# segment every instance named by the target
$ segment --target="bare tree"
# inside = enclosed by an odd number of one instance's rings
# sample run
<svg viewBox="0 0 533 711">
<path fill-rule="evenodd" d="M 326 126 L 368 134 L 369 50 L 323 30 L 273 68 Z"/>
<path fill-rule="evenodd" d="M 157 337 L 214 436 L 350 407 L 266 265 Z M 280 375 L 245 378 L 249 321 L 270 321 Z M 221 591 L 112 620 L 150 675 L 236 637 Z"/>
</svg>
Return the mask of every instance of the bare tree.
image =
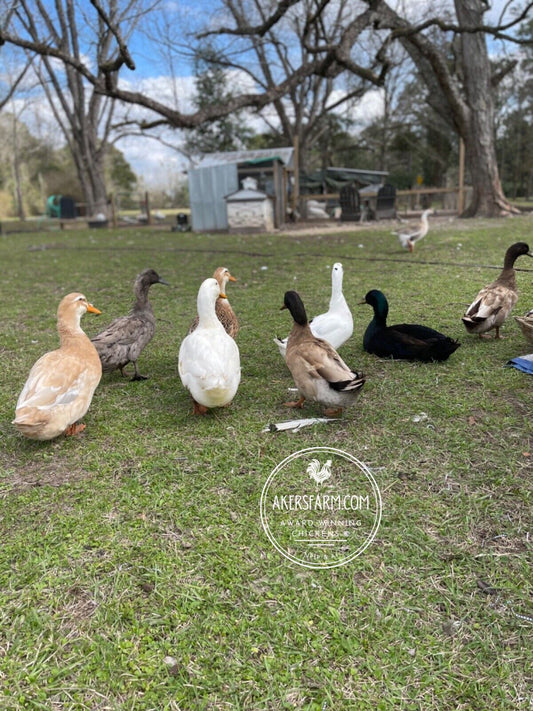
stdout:
<svg viewBox="0 0 533 711">
<path fill-rule="evenodd" d="M 381 85 L 382 77 L 371 69 L 366 71 L 365 79 L 353 81 L 341 90 L 334 71 L 302 73 L 298 82 L 290 81 L 301 69 L 314 63 L 316 55 L 311 48 L 324 41 L 332 45 L 340 41 L 344 29 L 358 14 L 349 0 L 340 0 L 331 11 L 315 19 L 316 4 L 311 0 L 302 0 L 275 23 L 265 26 L 264 32 L 248 33 L 244 30 L 251 24 L 262 27 L 267 21 L 267 7 L 263 0 L 222 0 L 226 18 L 231 18 L 235 28 L 241 28 L 244 32 L 228 45 L 226 35 L 221 35 L 215 60 L 219 66 L 245 77 L 249 84 L 267 94 L 271 93 L 275 95 L 269 112 L 262 112 L 262 117 L 271 134 L 277 136 L 281 145 L 293 145 L 297 137 L 299 146 L 300 166 L 303 170 L 311 169 L 312 147 L 317 145 L 330 127 L 329 115 L 344 110 L 349 111 L 350 106 L 364 94 L 370 84 Z M 206 30 L 198 35 L 200 48 L 206 36 L 214 40 L 212 32 Z M 276 95 L 276 87 L 286 84 L 286 93 L 280 96 Z M 366 19 L 358 26 L 362 32 L 367 24 Z"/>
<path fill-rule="evenodd" d="M 4 21 L 5 32 L 15 32 L 18 39 L 15 44 L 24 49 L 33 62 L 33 70 L 46 96 L 56 121 L 72 155 L 87 206 L 88 214 L 107 213 L 107 196 L 105 180 L 105 160 L 109 149 L 115 101 L 100 89 L 104 79 L 108 82 L 116 80 L 115 59 L 121 51 L 127 56 L 127 50 L 118 43 L 114 27 L 120 27 L 122 32 L 130 32 L 141 16 L 141 0 L 131 0 L 122 4 L 117 0 L 110 0 L 108 9 L 105 13 L 89 16 L 84 3 L 77 4 L 74 0 L 57 0 L 47 3 L 20 0 L 11 3 L 9 19 Z M 79 70 L 81 66 L 96 66 L 96 73 L 92 81 L 88 81 L 85 73 Z"/>
<path fill-rule="evenodd" d="M 126 13 L 111 12 L 119 0 L 107 0 L 111 10 L 104 9 L 101 0 L 89 0 L 98 18 L 98 48 L 93 67 L 77 48 L 77 32 L 73 34 L 72 41 L 76 43 L 71 47 L 69 34 L 63 38 L 52 28 L 53 18 L 44 13 L 45 29 L 34 24 L 32 10 L 36 9 L 25 0 L 0 0 L 0 6 L 15 3 L 20 7 L 15 14 L 18 24 L 13 20 L 0 29 L 0 44 L 12 44 L 38 55 L 49 63 L 54 59 L 60 60 L 68 70 L 73 69 L 93 87 L 94 93 L 113 98 L 148 109 L 158 117 L 151 122 L 143 121 L 143 128 L 150 129 L 160 125 L 167 125 L 177 128 L 192 128 L 206 121 L 226 115 L 245 107 L 259 110 L 279 99 L 308 76 L 315 74 L 336 77 L 348 67 L 368 81 L 380 84 L 380 75 L 374 73 L 373 68 L 360 66 L 350 58 L 350 48 L 372 19 L 373 13 L 366 8 L 345 28 L 333 55 L 313 53 L 310 61 L 301 64 L 288 76 L 269 88 L 257 87 L 256 91 L 245 91 L 235 96 L 223 106 L 213 105 L 188 113 L 184 113 L 144 92 L 130 90 L 119 85 L 119 71 L 124 67 L 134 72 L 135 64 L 129 51 L 124 28 Z M 74 0 L 63 0 L 71 23 L 75 23 L 77 16 L 83 17 L 84 24 L 95 31 L 94 18 L 89 16 L 86 2 L 75 11 Z M 302 0 L 283 0 L 273 14 L 263 22 L 258 33 L 263 33 L 280 20 L 289 9 Z M 317 18 L 313 15 L 306 24 L 308 31 Z M 244 29 L 240 34 L 254 34 Z M 130 0 L 131 5 L 142 0 Z M 56 7 L 62 0 L 55 0 Z M 105 36 L 106 44 L 100 45 Z M 40 2 L 37 7 L 44 11 Z"/>
<path fill-rule="evenodd" d="M 454 0 L 457 23 L 444 22 L 437 18 L 430 18 L 416 25 L 397 13 L 383 0 L 373 3 L 379 18 L 379 27 L 390 31 L 386 41 L 400 41 L 417 67 L 427 90 L 427 101 L 454 129 L 464 142 L 467 162 L 473 189 L 472 199 L 463 216 L 483 215 L 492 216 L 515 211 L 503 194 L 499 176 L 495 148 L 494 115 L 492 85 L 504 76 L 504 71 L 497 77 L 492 76 L 485 35 L 509 39 L 507 30 L 525 16 L 526 9 L 507 25 L 491 27 L 483 23 L 483 17 L 489 6 L 484 0 Z M 449 58 L 453 47 L 456 51 L 455 68 Z M 432 38 L 427 30 L 432 30 L 436 35 Z M 509 64 L 505 70 L 510 70 L 513 65 Z"/>
<path fill-rule="evenodd" d="M 0 32 L 0 42 L 11 43 L 38 54 L 50 65 L 55 57 L 93 86 L 93 97 L 102 95 L 147 108 L 157 116 L 152 122 L 145 122 L 146 129 L 164 124 L 179 128 L 192 127 L 248 106 L 257 110 L 280 100 L 312 76 L 334 79 L 347 71 L 378 86 L 382 83 L 388 68 L 387 52 L 392 43 L 400 42 L 417 66 L 428 90 L 428 100 L 449 122 L 464 140 L 473 188 L 473 199 L 465 214 L 495 215 L 512 210 L 501 189 L 494 149 L 493 114 L 490 92 L 492 80 L 486 42 L 486 34 L 505 41 L 522 41 L 511 33 L 533 6 L 533 2 L 524 2 L 522 10 L 506 23 L 502 21 L 492 26 L 482 22 L 489 3 L 484 0 L 454 0 L 456 22 L 446 22 L 440 18 L 440 13 L 416 23 L 393 9 L 385 0 L 359 0 L 353 3 L 353 13 L 338 26 L 334 35 L 323 31 L 326 21 L 335 14 L 336 1 L 323 0 L 307 5 L 305 0 L 283 0 L 262 10 L 262 5 L 257 3 L 257 17 L 233 19 L 231 25 L 215 30 L 218 35 L 252 39 L 263 38 L 276 26 L 298 9 L 302 10 L 302 47 L 306 50 L 302 61 L 293 67 L 290 75 L 272 77 L 272 81 L 235 95 L 223 106 L 214 104 L 186 114 L 142 92 L 127 90 L 119 85 L 118 74 L 123 66 L 133 70 L 135 66 L 129 51 L 124 26 L 126 15 L 117 11 L 117 0 L 108 0 L 108 8 L 104 8 L 100 0 L 89 0 L 98 16 L 98 48 L 96 68 L 91 69 L 66 35 L 64 42 L 50 27 L 45 35 L 30 24 L 32 14 L 25 0 L 18 0 L 16 15 L 19 19 L 23 11 L 28 21 L 20 31 L 9 21 Z M 374 31 L 381 42 L 375 54 L 358 62 L 355 49 L 361 37 Z M 443 49 L 442 36 L 451 40 L 458 37 L 458 73 L 453 74 L 447 53 Z M 74 13 L 73 0 L 63 0 L 68 12 Z M 507 5 L 519 6 L 518 0 L 510 0 Z M 441 37 L 436 41 L 433 33 L 440 33 Z"/>
</svg>

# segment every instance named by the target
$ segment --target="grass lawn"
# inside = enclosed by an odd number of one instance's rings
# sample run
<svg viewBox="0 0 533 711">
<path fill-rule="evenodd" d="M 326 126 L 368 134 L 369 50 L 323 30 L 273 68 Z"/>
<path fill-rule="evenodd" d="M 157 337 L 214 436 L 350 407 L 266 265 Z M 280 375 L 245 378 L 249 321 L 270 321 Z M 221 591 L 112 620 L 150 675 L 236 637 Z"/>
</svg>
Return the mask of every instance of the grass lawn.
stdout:
<svg viewBox="0 0 533 711">
<path fill-rule="evenodd" d="M 522 239 L 533 244 L 531 216 L 499 221 L 456 221 L 437 224 L 412 255 L 402 250 L 389 225 L 358 227 L 353 232 L 274 235 L 196 235 L 145 229 L 64 231 L 55 235 L 14 235 L 0 238 L 2 323 L 0 395 L 2 451 L 0 455 L 0 709 L 210 711 L 418 709 L 422 711 L 533 709 L 532 498 L 532 377 L 502 365 L 529 349 L 512 317 L 498 342 L 466 335 L 460 317 L 481 286 L 496 278 L 507 246 Z M 82 325 L 90 336 L 131 307 L 133 278 L 145 267 L 154 267 L 172 286 L 153 285 L 150 298 L 158 321 L 156 334 L 138 362 L 145 382 L 128 382 L 117 373 L 104 376 L 84 420 L 88 429 L 80 436 L 41 443 L 26 440 L 11 427 L 16 399 L 35 359 L 57 346 L 55 314 L 60 299 L 71 291 L 82 291 L 104 314 L 84 317 Z M 273 467 L 296 450 L 326 445 L 347 451 L 371 468 L 383 498 L 383 519 L 374 542 L 353 562 L 334 569 L 314 570 L 291 563 L 274 548 L 260 526 L 260 493 Z M 358 404 L 338 421 L 289 432 L 261 432 L 266 425 L 295 417 L 283 406 L 293 382 L 271 338 L 290 332 L 290 314 L 280 310 L 285 289 L 297 288 L 311 316 L 326 310 L 330 295 L 331 265 L 338 260 L 344 265 L 344 292 L 354 315 L 354 336 L 339 351 L 349 365 L 364 370 L 367 380 Z M 220 265 L 227 266 L 239 281 L 228 285 L 228 297 L 240 320 L 241 385 L 232 406 L 195 419 L 177 373 L 177 350 L 195 312 L 197 286 Z M 390 301 L 390 322 L 422 322 L 461 340 L 462 346 L 443 364 L 383 361 L 362 351 L 362 334 L 372 315 L 369 306 L 356 306 L 370 288 L 382 289 Z M 517 261 L 520 297 L 515 314 L 533 307 L 533 261 L 523 256 Z M 320 408 L 307 404 L 302 416 L 320 415 Z"/>
</svg>

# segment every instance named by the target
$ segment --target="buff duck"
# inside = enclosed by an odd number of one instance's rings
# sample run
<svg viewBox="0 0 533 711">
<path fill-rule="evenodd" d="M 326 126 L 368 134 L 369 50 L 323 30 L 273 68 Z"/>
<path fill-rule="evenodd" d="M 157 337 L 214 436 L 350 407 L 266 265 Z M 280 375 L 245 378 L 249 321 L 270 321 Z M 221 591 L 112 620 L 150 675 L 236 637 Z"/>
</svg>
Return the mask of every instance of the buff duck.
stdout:
<svg viewBox="0 0 533 711">
<path fill-rule="evenodd" d="M 131 378 L 132 381 L 143 380 L 148 376 L 141 375 L 138 368 L 137 361 L 142 351 L 154 336 L 156 323 L 151 304 L 148 299 L 149 288 L 154 284 L 169 285 L 152 269 L 146 269 L 136 277 L 134 284 L 135 301 L 129 314 L 111 321 L 107 328 L 91 339 L 100 357 L 103 372 L 107 373 L 118 369 L 125 378 L 124 367 L 131 362 L 134 368 L 134 374 Z"/>
<path fill-rule="evenodd" d="M 530 345 L 533 345 L 533 309 L 530 309 L 523 317 L 519 317 L 515 316 L 514 319 L 518 324 L 524 336 Z"/>
<path fill-rule="evenodd" d="M 415 324 L 402 324 L 387 326 L 388 302 L 384 294 L 378 290 L 372 290 L 367 293 L 363 302 L 372 306 L 375 313 L 365 332 L 362 345 L 366 351 L 382 358 L 402 359 L 427 361 L 444 361 L 460 346 L 459 342 L 429 327 Z"/>
<path fill-rule="evenodd" d="M 501 338 L 500 328 L 510 313 L 517 301 L 518 295 L 514 265 L 517 258 L 522 255 L 533 257 L 528 245 L 523 242 L 516 242 L 508 248 L 505 255 L 503 269 L 496 280 L 480 290 L 472 303 L 466 311 L 462 319 L 466 329 L 470 333 L 477 334 L 481 337 L 488 337 L 487 332 L 495 328 L 495 339 Z"/>
<path fill-rule="evenodd" d="M 285 403 L 287 406 L 301 408 L 305 400 L 317 402 L 325 407 L 325 414 L 331 416 L 340 413 L 345 408 L 354 405 L 365 382 L 363 374 L 350 368 L 327 341 L 316 337 L 311 330 L 303 303 L 298 293 L 294 291 L 286 291 L 282 308 L 290 310 L 294 324 L 288 339 L 286 353 L 286 362 L 300 395 L 297 401 Z"/>
<path fill-rule="evenodd" d="M 84 429 L 85 425 L 77 422 L 88 410 L 95 390 L 101 380 L 102 368 L 97 351 L 80 326 L 81 317 L 87 312 L 101 314 L 99 310 L 89 303 L 82 293 L 70 293 L 60 301 L 57 313 L 57 325 L 60 341 L 60 348 L 42 355 L 33 366 L 17 401 L 15 417 L 12 423 L 25 437 L 37 440 L 50 440 L 62 434 L 76 435 Z"/>
<path fill-rule="evenodd" d="M 179 375 L 184 386 L 190 393 L 193 400 L 193 414 L 205 414 L 208 409 L 229 404 L 236 394 L 240 380 L 240 359 L 238 346 L 235 341 L 226 331 L 216 315 L 215 304 L 218 298 L 225 295 L 221 294 L 219 285 L 216 279 L 208 278 L 200 286 L 197 298 L 198 326 L 183 339 L 179 352 Z"/>
<path fill-rule="evenodd" d="M 220 267 L 215 270 L 213 276 L 218 282 L 221 294 L 224 294 L 224 297 L 218 296 L 215 306 L 215 311 L 218 318 L 224 327 L 227 333 L 234 339 L 237 335 L 239 328 L 238 320 L 226 296 L 226 289 L 228 281 L 236 282 L 237 280 L 226 267 Z M 189 329 L 188 333 L 192 333 L 196 328 L 198 324 L 198 316 L 196 316 Z"/>
<path fill-rule="evenodd" d="M 341 347 L 351 336 L 353 332 L 353 318 L 343 293 L 343 267 L 341 263 L 334 263 L 332 270 L 332 288 L 328 311 L 312 318 L 309 324 L 313 335 L 326 341 L 335 349 Z M 278 347 L 281 355 L 285 358 L 288 338 L 282 339 L 276 337 L 274 341 Z"/>
<path fill-rule="evenodd" d="M 409 250 L 409 252 L 413 252 L 415 243 L 421 240 L 428 234 L 429 226 L 428 216 L 435 213 L 433 209 L 426 209 L 421 213 L 420 221 L 414 224 L 406 224 L 393 231 L 392 233 L 397 235 L 403 247 Z"/>
</svg>

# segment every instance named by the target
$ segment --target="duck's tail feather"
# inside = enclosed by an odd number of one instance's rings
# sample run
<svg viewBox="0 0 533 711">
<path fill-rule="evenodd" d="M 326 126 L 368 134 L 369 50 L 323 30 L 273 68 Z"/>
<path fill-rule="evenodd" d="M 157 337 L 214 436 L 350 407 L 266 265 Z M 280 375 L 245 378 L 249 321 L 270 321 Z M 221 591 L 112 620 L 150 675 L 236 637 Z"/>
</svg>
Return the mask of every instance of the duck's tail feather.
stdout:
<svg viewBox="0 0 533 711">
<path fill-rule="evenodd" d="M 460 342 L 451 338 L 447 337 L 445 338 L 436 340 L 430 344 L 427 352 L 428 360 L 442 361 L 446 360 L 449 356 L 459 348 Z"/>
<path fill-rule="evenodd" d="M 339 392 L 354 392 L 360 390 L 363 386 L 365 382 L 365 378 L 363 373 L 361 371 L 360 373 L 354 372 L 354 377 L 350 380 L 334 382 L 330 382 L 329 384 L 332 389 Z"/>
<path fill-rule="evenodd" d="M 276 344 L 282 357 L 285 358 L 287 345 L 287 338 L 283 339 L 279 338 L 280 337 L 275 337 L 273 340 Z"/>
</svg>

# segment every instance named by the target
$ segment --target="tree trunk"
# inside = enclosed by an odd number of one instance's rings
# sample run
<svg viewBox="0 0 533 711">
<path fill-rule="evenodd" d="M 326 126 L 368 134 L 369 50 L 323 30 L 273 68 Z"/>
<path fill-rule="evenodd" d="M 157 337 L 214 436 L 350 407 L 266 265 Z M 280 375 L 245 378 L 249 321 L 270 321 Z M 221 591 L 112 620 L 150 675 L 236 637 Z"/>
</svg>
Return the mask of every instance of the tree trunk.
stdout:
<svg viewBox="0 0 533 711">
<path fill-rule="evenodd" d="M 98 214 L 102 214 L 108 217 L 107 210 L 107 195 L 104 166 L 104 158 L 106 153 L 104 145 L 97 148 L 87 144 L 88 142 L 86 134 L 74 136 L 72 153 L 77 173 L 85 200 L 87 216 L 92 217 Z"/>
<path fill-rule="evenodd" d="M 504 196 L 499 176 L 495 150 L 494 115 L 491 80 L 491 70 L 485 36 L 481 31 L 459 32 L 460 58 L 458 74 L 452 73 L 446 46 L 433 40 L 426 34 L 419 32 L 410 32 L 412 25 L 389 6 L 387 0 L 374 0 L 384 28 L 393 30 L 417 67 L 428 92 L 427 100 L 429 105 L 451 126 L 464 141 L 466 162 L 473 191 L 472 201 L 462 215 L 467 218 L 475 215 L 491 217 L 516 211 Z M 454 0 L 458 25 L 464 29 L 481 27 L 487 6 L 485 0 Z"/>
<path fill-rule="evenodd" d="M 13 116 L 12 126 L 13 130 L 12 136 L 13 140 L 13 149 L 12 168 L 15 187 L 15 199 L 17 211 L 17 214 L 20 220 L 25 220 L 26 216 L 23 197 L 22 181 L 20 169 L 20 164 L 19 145 L 17 127 L 17 120 L 16 116 Z"/>
<path fill-rule="evenodd" d="M 482 216 L 492 217 L 516 211 L 505 198 L 500 181 L 495 148 L 494 123 L 494 111 L 491 82 L 491 69 L 487 49 L 485 36 L 479 32 L 463 32 L 460 37 L 465 97 L 467 110 L 464 140 L 466 152 L 465 156 L 473 189 L 471 204 L 464 210 L 463 217 Z M 455 0 L 456 13 L 460 25 L 465 28 L 483 25 L 483 11 L 487 6 L 480 0 Z"/>
<path fill-rule="evenodd" d="M 103 171 L 95 170 L 93 165 L 89 169 L 87 165 L 80 168 L 76 160 L 78 175 L 84 196 L 85 195 L 87 216 L 92 217 L 102 214 L 108 217 L 107 193 L 103 175 Z"/>
</svg>

